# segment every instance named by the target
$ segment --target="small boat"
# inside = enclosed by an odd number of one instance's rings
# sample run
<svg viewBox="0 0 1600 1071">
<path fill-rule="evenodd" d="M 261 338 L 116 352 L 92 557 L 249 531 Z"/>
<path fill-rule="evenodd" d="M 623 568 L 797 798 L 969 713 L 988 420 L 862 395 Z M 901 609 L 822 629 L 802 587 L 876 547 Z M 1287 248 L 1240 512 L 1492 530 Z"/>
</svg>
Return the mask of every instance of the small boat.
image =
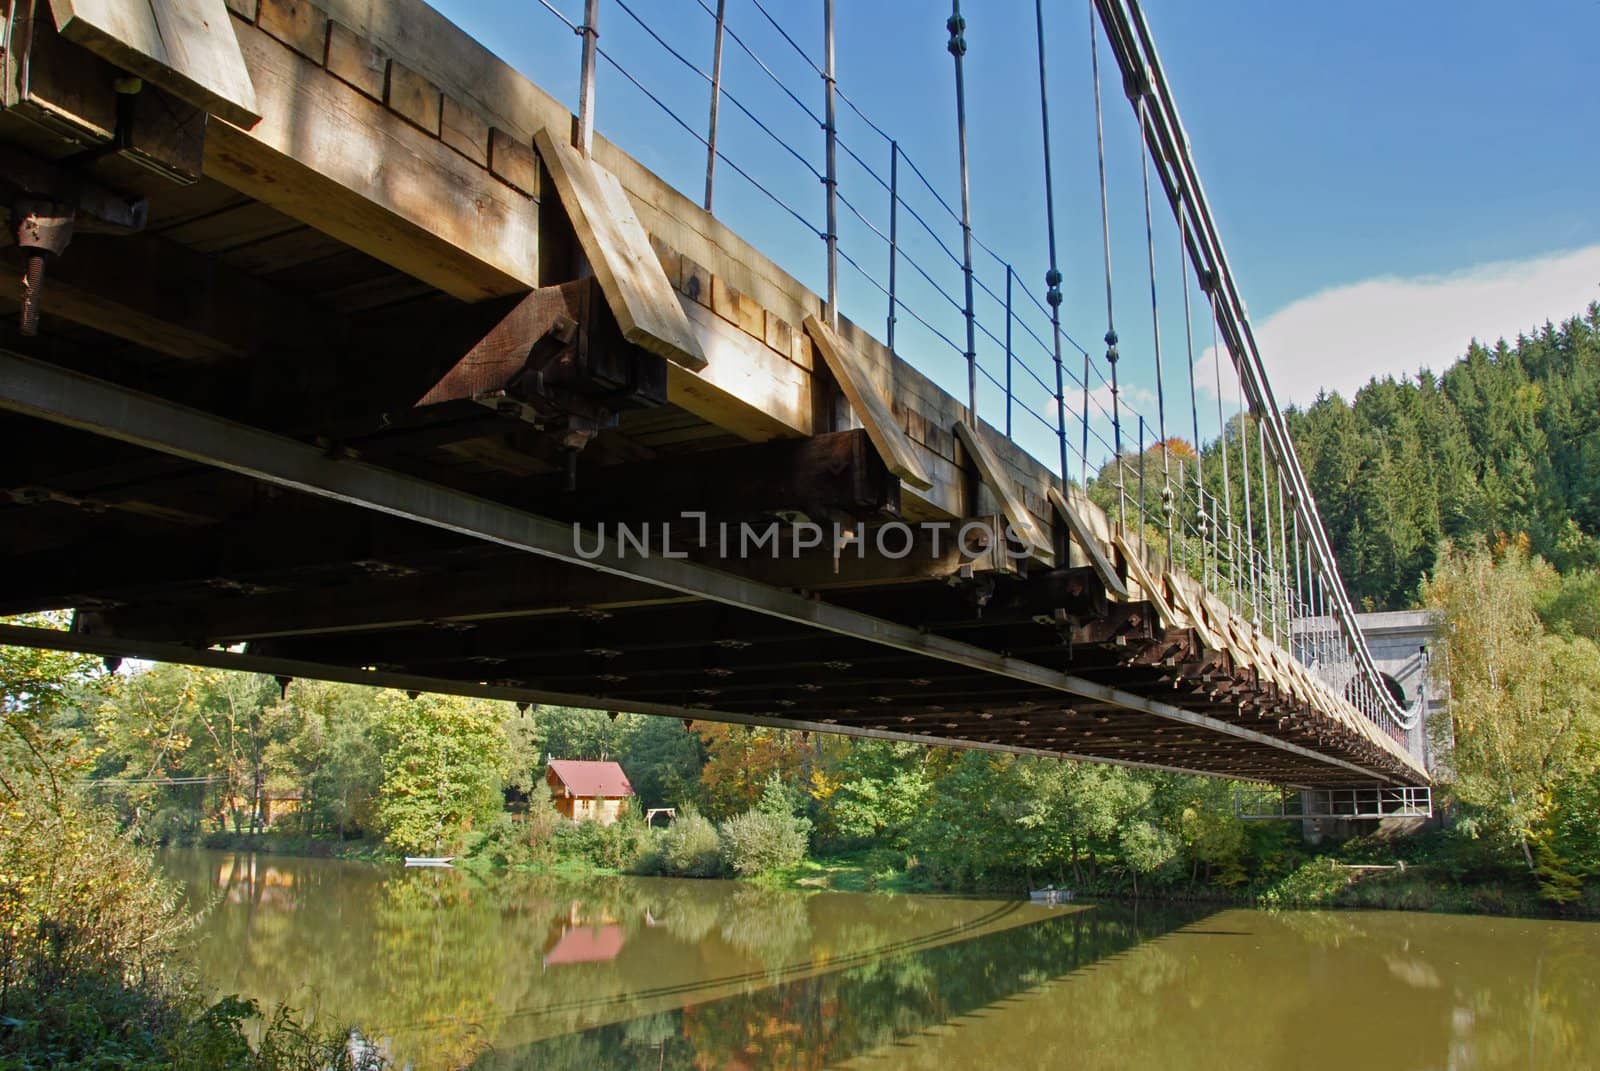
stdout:
<svg viewBox="0 0 1600 1071">
<path fill-rule="evenodd" d="M 406 868 L 421 867 L 452 867 L 453 857 L 405 857 L 404 864 Z"/>
<path fill-rule="evenodd" d="M 1059 889 L 1052 886 L 1048 886 L 1042 889 L 1030 891 L 1030 898 L 1032 902 L 1051 905 L 1069 902 L 1075 897 L 1072 889 Z"/>
</svg>

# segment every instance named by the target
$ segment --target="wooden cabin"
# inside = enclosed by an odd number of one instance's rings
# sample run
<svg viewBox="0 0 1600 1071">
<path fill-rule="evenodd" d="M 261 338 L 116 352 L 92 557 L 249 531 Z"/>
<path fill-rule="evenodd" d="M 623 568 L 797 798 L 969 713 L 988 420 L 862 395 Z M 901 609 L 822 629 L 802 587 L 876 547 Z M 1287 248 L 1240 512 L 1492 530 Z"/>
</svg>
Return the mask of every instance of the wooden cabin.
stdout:
<svg viewBox="0 0 1600 1071">
<path fill-rule="evenodd" d="M 584 761 L 551 759 L 548 764 L 546 779 L 554 805 L 561 814 L 573 821 L 593 820 L 608 825 L 618 821 L 624 802 L 636 795 L 619 763 L 612 761 Z"/>
<path fill-rule="evenodd" d="M 270 829 L 285 816 L 297 813 L 302 810 L 304 802 L 302 790 L 296 788 L 282 790 L 264 789 L 261 796 L 259 822 L 261 829 Z M 223 800 L 219 810 L 218 818 L 225 823 L 236 816 L 241 823 L 248 824 L 252 806 L 250 798 L 245 795 L 230 795 Z"/>
</svg>

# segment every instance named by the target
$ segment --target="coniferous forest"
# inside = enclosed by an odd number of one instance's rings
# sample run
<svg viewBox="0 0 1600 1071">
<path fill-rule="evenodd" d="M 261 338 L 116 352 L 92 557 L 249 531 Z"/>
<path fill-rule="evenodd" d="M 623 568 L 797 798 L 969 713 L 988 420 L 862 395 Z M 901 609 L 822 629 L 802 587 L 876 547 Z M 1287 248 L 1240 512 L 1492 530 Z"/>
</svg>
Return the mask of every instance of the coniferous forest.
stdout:
<svg viewBox="0 0 1600 1071">
<path fill-rule="evenodd" d="M 1473 342 L 1461 359 L 1440 374 L 1423 371 L 1414 378 L 1373 380 L 1350 400 L 1325 394 L 1309 407 L 1286 415 L 1351 596 L 1363 610 L 1403 609 L 1419 604 L 1423 579 L 1434 570 L 1445 540 L 1460 545 L 1523 536 L 1530 551 L 1563 573 L 1582 572 L 1600 566 L 1600 307 L 1597 303 L 1581 316 L 1490 347 Z"/>
</svg>

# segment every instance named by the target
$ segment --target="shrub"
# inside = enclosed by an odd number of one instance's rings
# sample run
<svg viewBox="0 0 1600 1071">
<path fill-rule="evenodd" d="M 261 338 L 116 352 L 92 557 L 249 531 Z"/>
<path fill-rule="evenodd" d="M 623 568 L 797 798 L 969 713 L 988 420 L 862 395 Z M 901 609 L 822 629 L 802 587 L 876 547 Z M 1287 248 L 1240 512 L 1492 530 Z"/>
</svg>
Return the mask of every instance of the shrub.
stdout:
<svg viewBox="0 0 1600 1071">
<path fill-rule="evenodd" d="M 118 1068 L 127 1071 L 211 1071 L 356 1071 L 384 1066 L 378 1054 L 343 1030 L 328 1032 L 306 1028 L 290 1010 L 279 1008 L 262 1028 L 258 1047 L 252 1050 L 247 1027 L 262 1015 L 255 1004 L 230 997 L 211 1004 L 203 1000 L 180 952 L 180 941 L 192 922 L 173 886 L 161 876 L 151 853 L 116 828 L 114 815 L 86 803 L 77 793 L 19 776 L 0 799 L 0 1020 L 0 1067 Z"/>
<path fill-rule="evenodd" d="M 1342 864 L 1330 857 L 1322 856 L 1312 860 L 1266 888 L 1259 898 L 1262 905 L 1269 908 L 1310 905 L 1330 901 L 1350 885 L 1350 871 Z"/>
<path fill-rule="evenodd" d="M 733 872 L 743 877 L 796 865 L 804 859 L 807 845 L 807 835 L 799 820 L 791 815 L 775 811 L 756 809 L 726 820 L 720 828 L 720 850 L 722 859 Z"/>
<path fill-rule="evenodd" d="M 655 869 L 664 874 L 688 877 L 714 877 L 723 874 L 721 844 L 716 825 L 687 806 L 670 825 L 656 837 Z"/>
</svg>

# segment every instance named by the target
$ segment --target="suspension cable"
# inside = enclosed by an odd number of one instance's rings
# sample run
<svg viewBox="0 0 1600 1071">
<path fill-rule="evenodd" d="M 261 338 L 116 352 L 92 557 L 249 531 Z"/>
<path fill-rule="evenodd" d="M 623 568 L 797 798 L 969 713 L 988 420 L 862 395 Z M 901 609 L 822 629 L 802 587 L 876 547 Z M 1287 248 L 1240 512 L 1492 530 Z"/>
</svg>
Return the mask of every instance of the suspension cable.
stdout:
<svg viewBox="0 0 1600 1071">
<path fill-rule="evenodd" d="M 1143 187 L 1143 202 L 1146 231 L 1148 272 L 1150 283 L 1150 299 L 1158 414 L 1158 434 L 1160 438 L 1163 471 L 1162 507 L 1166 540 L 1166 555 L 1168 568 L 1173 565 L 1173 520 L 1174 506 L 1170 475 L 1170 456 L 1165 417 L 1163 364 L 1157 290 L 1157 282 L 1149 181 L 1149 153 L 1145 150 L 1148 134 L 1146 95 L 1141 85 L 1136 107 L 1141 137 L 1141 164 Z M 1141 475 L 1144 467 L 1144 460 L 1141 456 Z"/>
<path fill-rule="evenodd" d="M 1198 412 L 1194 344 L 1192 325 L 1191 291 L 1189 279 L 1187 217 L 1181 194 L 1178 205 L 1180 238 L 1180 271 L 1183 305 L 1188 381 L 1191 405 L 1193 443 L 1195 455 L 1196 521 L 1204 556 L 1207 527 L 1211 520 L 1205 508 L 1204 497 L 1203 460 Z M 1202 560 L 1202 574 L 1206 564 Z"/>
<path fill-rule="evenodd" d="M 1207 289 L 1208 302 L 1211 310 L 1211 333 L 1219 427 L 1219 435 L 1224 497 L 1224 533 L 1228 541 L 1229 555 L 1230 587 L 1235 593 L 1233 601 L 1235 611 L 1239 609 L 1236 593 L 1239 586 L 1236 546 L 1233 538 L 1231 484 L 1228 455 L 1228 432 L 1223 399 L 1221 366 L 1223 357 L 1218 342 L 1214 286 Z"/>
<path fill-rule="evenodd" d="M 1249 403 L 1246 397 L 1238 367 L 1235 365 L 1236 378 L 1239 382 L 1240 400 L 1240 427 L 1239 442 L 1241 454 L 1241 468 L 1244 493 L 1245 537 L 1245 549 L 1249 566 L 1251 615 L 1253 624 L 1259 629 L 1259 589 L 1254 537 L 1253 509 L 1249 449 Z"/>
<path fill-rule="evenodd" d="M 1068 466 L 1065 416 L 1064 381 L 1061 348 L 1060 306 L 1062 302 L 1062 274 L 1058 269 L 1052 174 L 1043 13 L 1043 0 L 1035 0 L 1045 196 L 1047 241 L 1049 265 L 1046 275 L 1046 301 L 1050 308 L 1053 337 L 1053 356 L 1059 456 L 1059 470 L 1064 490 L 1068 480 Z"/>
<path fill-rule="evenodd" d="M 1098 57 L 1098 25 L 1093 0 L 1089 0 L 1090 24 L 1091 66 L 1093 79 L 1099 185 L 1105 277 L 1107 321 L 1105 361 L 1110 365 L 1114 453 L 1119 462 L 1115 467 L 1119 526 L 1125 524 L 1126 513 L 1123 501 L 1124 483 L 1120 461 L 1122 455 L 1119 392 L 1117 382 L 1118 338 L 1114 325 L 1113 297 L 1108 192 L 1106 173 L 1103 113 Z M 1085 377 L 1086 389 L 1085 421 L 1087 424 L 1087 373 Z"/>
</svg>

